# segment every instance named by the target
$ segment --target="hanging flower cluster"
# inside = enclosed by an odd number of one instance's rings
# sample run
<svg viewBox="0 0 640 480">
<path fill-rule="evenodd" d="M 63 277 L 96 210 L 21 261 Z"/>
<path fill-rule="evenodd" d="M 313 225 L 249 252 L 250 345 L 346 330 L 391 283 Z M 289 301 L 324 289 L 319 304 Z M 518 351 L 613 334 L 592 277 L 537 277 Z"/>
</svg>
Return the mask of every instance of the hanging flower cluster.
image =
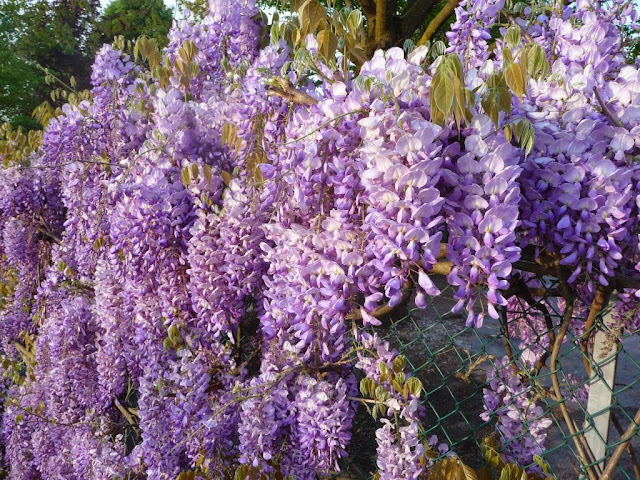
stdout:
<svg viewBox="0 0 640 480">
<path fill-rule="evenodd" d="M 503 454 L 508 460 L 515 461 L 521 465 L 529 465 L 533 463 L 534 455 L 540 455 L 544 452 L 547 432 L 552 423 L 551 419 L 544 417 L 542 407 L 535 402 L 530 388 L 523 384 L 508 357 L 504 357 L 501 361 L 497 362 L 488 374 L 488 387 L 484 389 L 484 402 L 485 412 L 480 416 L 487 422 L 491 416 L 497 417 L 497 426 L 504 448 Z"/>
<path fill-rule="evenodd" d="M 501 2 L 470 3 L 459 7 L 448 54 L 427 65 L 427 49 L 378 51 L 358 72 L 331 70 L 319 55 L 318 41 L 308 36 L 303 55 L 276 38 L 262 50 L 254 1 L 210 0 L 210 12 L 200 24 L 189 18 L 175 23 L 164 53 L 145 38 L 129 53 L 107 45 L 97 54 L 90 99 L 65 107 L 44 131 L 42 146 L 28 160 L 0 168 L 0 328 L 5 402 L 1 435 L 9 478 L 26 480 L 143 478 L 172 480 L 185 471 L 200 479 L 225 478 L 233 474 L 309 480 L 338 471 L 347 455 L 358 399 L 357 368 L 366 375 L 359 391 L 375 404 L 377 461 L 380 479 L 418 479 L 430 468 L 436 438 L 425 439 L 421 421 L 421 382 L 405 373 L 403 361 L 377 335 L 361 334 L 359 328 L 379 325 L 377 308 L 401 304 L 413 288 L 418 308 L 440 293 L 432 277 L 444 270 L 470 326 L 481 327 L 486 315 L 498 319 L 500 308 L 513 308 L 506 294 L 525 248 L 554 259 L 587 304 L 597 291 L 624 278 L 639 280 L 640 170 L 634 160 L 640 152 L 640 73 L 621 58 L 618 19 L 636 15 L 622 3 L 609 10 L 580 3 L 522 26 L 552 59 L 551 72 L 529 44 L 499 41 L 494 54 L 488 53 L 489 29 L 503 7 Z M 548 425 L 523 384 L 505 368 L 498 368 L 486 393 L 487 418 L 496 415 L 511 458 L 526 465 L 542 450 Z M 615 305 L 621 329 L 637 328 L 639 292 L 628 286 Z M 538 358 L 549 343 L 529 331 L 522 338 Z M 304 57 L 313 67 L 300 69 Z"/>
</svg>

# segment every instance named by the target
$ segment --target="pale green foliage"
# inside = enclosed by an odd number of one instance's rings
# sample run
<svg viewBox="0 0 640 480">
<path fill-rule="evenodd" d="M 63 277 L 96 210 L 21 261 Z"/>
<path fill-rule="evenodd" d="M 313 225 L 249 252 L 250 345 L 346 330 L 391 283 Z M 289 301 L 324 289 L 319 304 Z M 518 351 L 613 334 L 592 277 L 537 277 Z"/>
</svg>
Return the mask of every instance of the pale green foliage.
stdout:
<svg viewBox="0 0 640 480">
<path fill-rule="evenodd" d="M 527 94 L 527 86 L 530 79 L 541 79 L 549 74 L 549 64 L 543 49 L 535 43 L 522 44 L 522 33 L 519 26 L 509 27 L 505 33 L 503 47 L 503 61 L 502 68 L 491 73 L 486 80 L 480 102 L 483 111 L 492 121 L 496 128 L 500 127 L 500 113 L 511 114 L 513 95 L 521 99 Z M 460 58 L 454 54 L 441 56 L 432 79 L 430 90 L 430 101 L 433 122 L 442 125 L 448 122 L 452 114 L 459 130 L 463 121 L 471 122 L 471 111 L 476 101 L 476 93 L 467 89 L 464 84 L 465 75 Z M 505 135 L 509 141 L 513 138 L 525 151 L 525 156 L 532 150 L 534 142 L 534 130 L 529 120 L 522 118 L 516 118 L 502 125 Z"/>
</svg>

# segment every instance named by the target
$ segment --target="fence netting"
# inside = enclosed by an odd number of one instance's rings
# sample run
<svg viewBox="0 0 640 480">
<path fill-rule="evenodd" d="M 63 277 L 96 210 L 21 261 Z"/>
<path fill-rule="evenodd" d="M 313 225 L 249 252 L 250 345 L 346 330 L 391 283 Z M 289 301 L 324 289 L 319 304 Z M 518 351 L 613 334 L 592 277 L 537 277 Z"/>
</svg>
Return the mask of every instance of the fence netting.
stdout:
<svg viewBox="0 0 640 480">
<path fill-rule="evenodd" d="M 504 457 L 557 479 L 599 478 L 625 437 L 631 435 L 613 471 L 612 479 L 639 479 L 640 434 L 633 421 L 640 404 L 640 332 L 611 332 L 608 322 L 611 298 L 592 326 L 586 325 L 587 308 L 577 306 L 572 312 L 572 324 L 554 360 L 550 346 L 556 337 L 569 303 L 561 298 L 553 279 L 539 278 L 536 298 L 513 295 L 507 307 L 501 311 L 499 320 L 488 319 L 481 328 L 465 327 L 466 312 L 452 313 L 454 290 L 442 283 L 442 295 L 432 298 L 426 309 L 415 309 L 410 302 L 390 313 L 376 329 L 398 352 L 406 357 L 406 369 L 421 380 L 423 387 L 423 435 L 430 437 L 434 435 L 465 463 L 478 468 L 484 463 L 483 449 L 486 444 L 498 446 Z M 339 478 L 370 478 L 375 469 L 375 439 L 376 421 L 361 408 L 356 418 L 349 463 Z M 562 395 L 557 396 L 554 379 Z"/>
</svg>

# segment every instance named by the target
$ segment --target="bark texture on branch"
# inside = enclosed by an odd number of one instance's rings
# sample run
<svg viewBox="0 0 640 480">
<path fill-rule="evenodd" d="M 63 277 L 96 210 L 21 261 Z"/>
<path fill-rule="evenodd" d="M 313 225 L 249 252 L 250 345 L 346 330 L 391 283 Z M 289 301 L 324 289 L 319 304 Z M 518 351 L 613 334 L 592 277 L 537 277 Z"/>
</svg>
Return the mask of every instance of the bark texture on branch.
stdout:
<svg viewBox="0 0 640 480">
<path fill-rule="evenodd" d="M 377 49 L 387 49 L 395 46 L 400 47 L 420 29 L 431 15 L 435 9 L 439 8 L 440 4 L 439 0 L 414 0 L 408 1 L 403 11 L 398 12 L 398 0 L 357 0 L 366 18 L 368 31 L 365 52 L 367 57 L 371 58 Z M 448 0 L 442 9 L 430 23 L 427 28 L 430 38 L 453 12 L 460 0 Z"/>
<path fill-rule="evenodd" d="M 418 45 L 424 45 L 433 38 L 438 29 L 442 26 L 449 16 L 453 14 L 455 9 L 459 4 L 461 0 L 448 0 L 447 4 L 443 8 L 429 24 L 427 28 L 419 40 Z"/>
</svg>

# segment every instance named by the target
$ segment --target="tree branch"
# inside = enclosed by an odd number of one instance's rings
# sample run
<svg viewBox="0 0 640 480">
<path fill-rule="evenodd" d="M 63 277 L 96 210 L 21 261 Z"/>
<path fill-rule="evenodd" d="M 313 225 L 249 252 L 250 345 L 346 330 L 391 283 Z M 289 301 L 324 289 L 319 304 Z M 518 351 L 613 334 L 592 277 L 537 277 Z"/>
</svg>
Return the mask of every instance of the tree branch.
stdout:
<svg viewBox="0 0 640 480">
<path fill-rule="evenodd" d="M 569 268 L 559 265 L 559 259 L 547 253 L 541 252 L 536 253 L 536 247 L 529 246 L 522 249 L 520 260 L 513 263 L 513 268 L 515 269 L 543 275 L 548 275 L 556 277 L 558 268 L 568 276 L 572 273 Z M 616 272 L 614 276 L 610 279 L 611 290 L 621 290 L 625 288 L 629 288 L 640 289 L 640 281 L 628 276 L 621 272 Z"/>
<path fill-rule="evenodd" d="M 396 29 L 394 23 L 394 18 L 397 7 L 397 0 L 376 0 L 376 15 L 375 32 L 376 48 L 383 48 L 389 46 L 388 44 L 395 39 L 395 33 Z"/>
<path fill-rule="evenodd" d="M 416 29 L 420 27 L 437 3 L 437 0 L 416 0 L 407 6 L 401 17 L 401 33 L 403 37 L 408 38 L 412 36 Z"/>
<path fill-rule="evenodd" d="M 634 449 L 630 442 L 627 446 L 627 450 L 631 458 L 632 463 L 635 475 L 637 479 L 640 479 L 640 462 L 639 462 Z M 612 409 L 611 414 L 611 420 L 619 434 L 622 437 L 624 433 L 622 426 L 616 416 L 614 411 Z"/>
<path fill-rule="evenodd" d="M 436 17 L 432 19 L 427 28 L 419 40 L 418 45 L 425 45 L 433 36 L 442 25 L 453 12 L 460 2 L 460 0 L 448 0 L 448 2 L 436 16 Z"/>
<path fill-rule="evenodd" d="M 400 302 L 392 308 L 388 303 L 383 304 L 371 313 L 372 317 L 379 318 L 389 314 L 397 308 L 401 306 L 406 304 L 409 300 L 413 291 L 411 284 L 406 284 L 402 290 L 402 296 Z M 362 320 L 362 316 L 359 310 L 355 310 L 346 316 L 347 319 L 352 320 Z"/>
<path fill-rule="evenodd" d="M 376 11 L 376 5 L 375 0 L 358 0 L 358 3 L 368 20 L 373 17 L 375 17 Z"/>
<path fill-rule="evenodd" d="M 598 287 L 595 298 L 592 303 L 584 329 L 584 331 L 580 338 L 580 347 L 583 353 L 583 362 L 588 376 L 592 376 L 592 363 L 593 359 L 590 356 L 588 350 L 588 344 L 595 331 L 594 327 L 598 316 L 601 312 L 607 302 L 608 302 L 610 291 L 604 289 L 604 287 Z"/>
<path fill-rule="evenodd" d="M 279 97 L 297 104 L 306 105 L 314 105 L 318 103 L 318 101 L 309 95 L 305 93 L 295 89 L 292 87 L 287 86 L 283 88 L 271 87 L 267 90 L 267 94 Z"/>
<path fill-rule="evenodd" d="M 610 480 L 614 470 L 618 463 L 624 451 L 630 443 L 632 439 L 638 432 L 640 424 L 640 408 L 635 415 L 633 420 L 620 440 L 620 442 L 611 456 L 599 480 Z"/>
<path fill-rule="evenodd" d="M 596 87 L 594 86 L 593 91 L 600 106 L 604 115 L 616 126 L 620 127 L 624 127 L 624 125 L 620 119 L 611 111 L 605 103 Z"/>
</svg>

